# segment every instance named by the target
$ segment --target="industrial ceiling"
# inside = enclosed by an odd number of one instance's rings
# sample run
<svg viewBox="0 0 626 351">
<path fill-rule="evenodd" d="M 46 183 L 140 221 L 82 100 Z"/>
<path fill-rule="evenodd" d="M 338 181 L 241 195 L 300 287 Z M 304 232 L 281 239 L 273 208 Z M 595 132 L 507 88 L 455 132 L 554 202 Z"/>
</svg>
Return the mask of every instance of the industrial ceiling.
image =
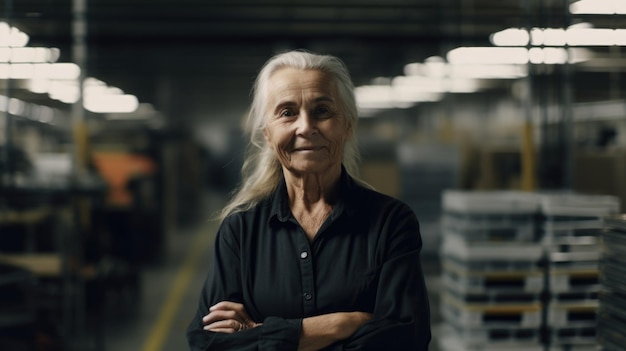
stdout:
<svg viewBox="0 0 626 351">
<path fill-rule="evenodd" d="M 563 27 L 576 21 L 591 20 L 597 27 L 626 28 L 625 15 L 576 17 L 568 15 L 569 0 L 385 0 L 85 0 L 86 42 L 87 57 L 84 68 L 87 75 L 95 77 L 137 96 L 141 102 L 150 103 L 175 123 L 186 123 L 204 119 L 235 120 L 247 107 L 250 86 L 259 68 L 266 59 L 280 50 L 301 48 L 339 56 L 348 64 L 356 85 L 367 84 L 376 76 L 390 77 L 402 74 L 404 65 L 410 62 L 421 62 L 433 55 L 443 56 L 450 49 L 461 46 L 489 45 L 489 34 L 511 27 Z M 61 51 L 60 61 L 72 61 L 74 6 L 79 0 L 0 0 L 0 15 L 30 36 L 29 46 L 58 47 Z M 604 99 L 614 95 L 623 80 L 624 65 L 608 69 L 589 68 L 578 70 L 572 81 L 577 99 Z M 624 61 L 618 48 L 595 49 L 605 54 Z M 618 82 L 611 87 L 609 81 Z"/>
</svg>

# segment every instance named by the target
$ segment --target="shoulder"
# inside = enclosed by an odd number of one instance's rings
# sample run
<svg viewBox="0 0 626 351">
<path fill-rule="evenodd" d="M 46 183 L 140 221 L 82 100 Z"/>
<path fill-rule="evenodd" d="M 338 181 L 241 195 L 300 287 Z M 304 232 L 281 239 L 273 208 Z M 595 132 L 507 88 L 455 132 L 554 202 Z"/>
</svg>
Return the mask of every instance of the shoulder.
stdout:
<svg viewBox="0 0 626 351">
<path fill-rule="evenodd" d="M 360 185 L 355 185 L 352 192 L 350 192 L 350 204 L 360 212 L 369 213 L 375 213 L 389 215 L 395 214 L 402 215 L 415 215 L 410 206 L 403 201 L 395 197 L 385 194 L 373 189 Z"/>
<path fill-rule="evenodd" d="M 225 217 L 222 221 L 219 228 L 219 234 L 227 235 L 236 235 L 240 236 L 245 235 L 256 227 L 259 228 L 270 219 L 273 214 L 272 203 L 271 199 L 265 199 L 248 209 L 234 212 Z"/>
</svg>

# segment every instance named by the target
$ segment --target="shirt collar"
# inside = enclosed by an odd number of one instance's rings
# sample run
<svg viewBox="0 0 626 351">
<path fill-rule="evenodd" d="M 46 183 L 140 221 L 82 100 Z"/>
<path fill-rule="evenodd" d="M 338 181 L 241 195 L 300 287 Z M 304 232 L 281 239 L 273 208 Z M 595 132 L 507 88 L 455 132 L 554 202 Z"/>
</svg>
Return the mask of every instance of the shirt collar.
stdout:
<svg viewBox="0 0 626 351">
<path fill-rule="evenodd" d="M 355 214 L 357 210 L 358 200 L 355 192 L 358 188 L 358 185 L 352 177 L 347 172 L 343 166 L 339 182 L 339 198 L 331 215 L 333 220 L 340 217 L 345 212 L 346 214 L 351 216 Z M 284 178 L 282 178 L 277 188 L 270 199 L 271 203 L 270 219 L 275 218 L 282 222 L 288 221 L 292 216 L 289 206 L 286 184 Z"/>
</svg>

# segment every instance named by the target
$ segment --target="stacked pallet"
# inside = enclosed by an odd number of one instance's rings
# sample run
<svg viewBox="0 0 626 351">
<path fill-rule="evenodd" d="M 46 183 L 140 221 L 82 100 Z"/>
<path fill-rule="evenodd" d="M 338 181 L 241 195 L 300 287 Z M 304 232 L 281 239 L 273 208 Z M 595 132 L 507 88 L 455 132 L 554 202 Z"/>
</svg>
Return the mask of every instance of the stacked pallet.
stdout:
<svg viewBox="0 0 626 351">
<path fill-rule="evenodd" d="M 36 281 L 30 272 L 16 266 L 4 264 L 0 262 L 0 344 L 3 350 L 13 350 L 32 349 L 34 346 L 34 327 L 37 323 L 35 305 L 36 298 L 35 293 Z"/>
<path fill-rule="evenodd" d="M 541 265 L 542 247 L 536 236 L 536 218 L 539 204 L 537 196 L 525 193 L 503 191 L 477 192 L 467 192 L 447 189 L 443 194 L 441 263 L 443 291 L 440 307 L 443 321 L 439 346 L 444 351 L 503 350 L 543 350 L 541 336 L 542 314 L 541 294 L 544 289 L 544 275 Z"/>
<path fill-rule="evenodd" d="M 599 299 L 598 322 L 598 341 L 603 350 L 620 351 L 626 350 L 626 309 L 626 274 L 626 215 L 606 217 L 602 234 L 601 247 L 600 281 L 602 290 Z"/>
<path fill-rule="evenodd" d="M 600 239 L 604 217 L 612 215 L 619 211 L 619 200 L 615 197 L 610 196 L 588 195 L 568 193 L 568 194 L 541 195 L 542 230 L 542 242 L 547 260 L 546 276 L 548 289 L 545 303 L 547 342 L 551 351 L 572 350 L 597 350 L 596 327 L 600 288 L 599 273 L 600 251 Z"/>
</svg>

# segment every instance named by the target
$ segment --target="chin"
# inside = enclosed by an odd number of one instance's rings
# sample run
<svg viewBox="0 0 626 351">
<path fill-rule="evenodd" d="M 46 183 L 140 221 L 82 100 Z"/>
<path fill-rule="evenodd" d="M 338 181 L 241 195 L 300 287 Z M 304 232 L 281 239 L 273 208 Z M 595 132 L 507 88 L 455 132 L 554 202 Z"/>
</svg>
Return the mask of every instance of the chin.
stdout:
<svg viewBox="0 0 626 351">
<path fill-rule="evenodd" d="M 298 174 L 326 174 L 334 169 L 335 165 L 314 163 L 316 164 L 307 163 L 309 164 L 294 164 L 287 168 L 291 173 Z"/>
</svg>

